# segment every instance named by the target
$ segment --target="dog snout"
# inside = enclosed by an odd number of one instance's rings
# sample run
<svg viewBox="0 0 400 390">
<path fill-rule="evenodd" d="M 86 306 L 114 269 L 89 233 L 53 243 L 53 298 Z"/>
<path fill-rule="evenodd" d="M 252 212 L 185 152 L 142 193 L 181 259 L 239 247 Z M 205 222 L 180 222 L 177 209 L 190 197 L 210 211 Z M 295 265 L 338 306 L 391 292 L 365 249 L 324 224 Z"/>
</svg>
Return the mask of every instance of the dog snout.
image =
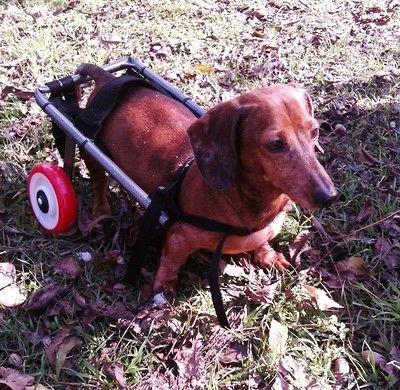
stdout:
<svg viewBox="0 0 400 390">
<path fill-rule="evenodd" d="M 316 204 L 320 207 L 326 207 L 332 204 L 338 197 L 338 191 L 333 187 L 329 187 L 327 188 L 321 189 L 321 188 L 317 190 L 314 194 L 314 200 Z"/>
</svg>

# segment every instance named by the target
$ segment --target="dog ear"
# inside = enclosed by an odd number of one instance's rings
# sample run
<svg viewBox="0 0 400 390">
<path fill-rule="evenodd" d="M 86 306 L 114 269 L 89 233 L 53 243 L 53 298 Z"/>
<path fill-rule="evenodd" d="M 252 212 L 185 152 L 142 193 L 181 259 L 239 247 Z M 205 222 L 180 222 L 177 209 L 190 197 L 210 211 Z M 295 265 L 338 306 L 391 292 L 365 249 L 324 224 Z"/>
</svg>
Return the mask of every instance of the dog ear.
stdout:
<svg viewBox="0 0 400 390">
<path fill-rule="evenodd" d="M 237 132 L 242 120 L 249 110 L 249 106 L 241 106 L 235 101 L 221 103 L 209 110 L 200 118 L 193 123 L 188 130 L 188 133 L 197 164 L 202 175 L 208 184 L 217 189 L 223 189 L 233 184 L 235 177 L 237 166 L 237 152 L 236 148 Z"/>
<path fill-rule="evenodd" d="M 304 94 L 304 98 L 306 105 L 308 111 L 313 118 L 314 116 L 314 112 L 312 100 L 310 94 L 305 90 L 303 90 Z"/>
</svg>

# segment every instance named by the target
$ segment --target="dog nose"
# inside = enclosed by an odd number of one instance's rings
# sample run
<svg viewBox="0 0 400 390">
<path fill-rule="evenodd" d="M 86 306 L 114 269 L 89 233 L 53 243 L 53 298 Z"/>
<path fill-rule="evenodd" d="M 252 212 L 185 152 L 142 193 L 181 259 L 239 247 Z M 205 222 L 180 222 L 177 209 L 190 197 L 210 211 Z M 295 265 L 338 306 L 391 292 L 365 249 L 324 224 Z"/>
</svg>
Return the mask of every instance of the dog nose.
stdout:
<svg viewBox="0 0 400 390">
<path fill-rule="evenodd" d="M 314 195 L 314 200 L 317 205 L 321 207 L 325 207 L 328 206 L 334 202 L 338 197 L 338 193 L 336 189 L 334 188 L 331 188 L 327 189 L 321 189 L 317 191 Z"/>
</svg>

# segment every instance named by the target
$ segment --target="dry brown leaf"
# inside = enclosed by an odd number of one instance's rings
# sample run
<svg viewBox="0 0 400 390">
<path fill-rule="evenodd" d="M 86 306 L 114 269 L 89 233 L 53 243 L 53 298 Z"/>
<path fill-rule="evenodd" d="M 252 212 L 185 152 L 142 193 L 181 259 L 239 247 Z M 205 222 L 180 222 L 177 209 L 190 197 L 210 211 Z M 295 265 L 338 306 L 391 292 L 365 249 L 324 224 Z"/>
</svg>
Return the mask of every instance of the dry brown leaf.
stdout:
<svg viewBox="0 0 400 390">
<path fill-rule="evenodd" d="M 106 375 L 110 378 L 115 380 L 117 382 L 118 388 L 118 389 L 122 390 L 127 388 L 127 383 L 126 379 L 124 375 L 123 367 L 119 365 L 115 364 L 105 363 L 103 366 L 103 370 Z"/>
<path fill-rule="evenodd" d="M 246 277 L 246 274 L 243 268 L 239 266 L 237 266 L 233 264 L 226 264 L 223 271 L 224 274 L 229 276 L 232 277 Z"/>
<path fill-rule="evenodd" d="M 350 274 L 356 276 L 361 276 L 359 277 L 370 275 L 371 273 L 362 257 L 353 256 L 346 259 L 339 261 L 335 263 L 337 270 L 339 274 Z"/>
<path fill-rule="evenodd" d="M 8 358 L 7 361 L 7 363 L 17 368 L 21 368 L 23 366 L 23 362 L 24 362 L 22 358 L 19 354 L 15 353 L 11 353 Z"/>
<path fill-rule="evenodd" d="M 67 356 L 69 352 L 73 349 L 82 346 L 82 340 L 78 337 L 74 336 L 70 336 L 71 331 L 71 327 L 63 327 L 60 331 L 52 340 L 46 351 L 46 355 L 50 365 L 54 367 L 56 372 L 57 378 L 62 368 L 68 363 L 68 366 L 71 366 L 71 362 L 67 362 Z"/>
<path fill-rule="evenodd" d="M 73 288 L 72 292 L 74 299 L 75 303 L 80 307 L 82 308 L 86 308 L 87 306 L 87 304 L 85 298 L 81 295 L 74 289 Z"/>
<path fill-rule="evenodd" d="M 277 289 L 280 285 L 280 281 L 277 282 L 267 286 L 265 286 L 260 289 L 256 291 L 253 290 L 250 285 L 247 285 L 245 289 L 245 295 L 249 298 L 250 302 L 255 304 L 270 303 L 272 302 L 275 295 Z"/>
<path fill-rule="evenodd" d="M 268 339 L 269 346 L 272 352 L 277 355 L 282 355 L 286 350 L 286 344 L 288 336 L 288 328 L 277 321 L 273 319 L 271 322 L 270 330 L 269 334 Z"/>
<path fill-rule="evenodd" d="M 119 43 L 126 42 L 127 40 L 126 36 L 123 36 L 115 34 L 103 34 L 101 37 L 101 41 L 104 43 Z"/>
<path fill-rule="evenodd" d="M 180 376 L 189 379 L 198 376 L 199 370 L 199 365 L 200 351 L 203 344 L 202 336 L 198 333 L 191 338 L 187 340 L 180 348 L 176 354 L 175 361 L 178 367 Z"/>
<path fill-rule="evenodd" d="M 10 368 L 0 367 L 0 375 L 3 379 L 0 379 L 0 387 L 3 388 L 3 384 L 7 389 L 18 390 L 25 390 L 29 386 L 34 385 L 34 380 L 33 376 L 26 374 L 20 372 L 14 369 Z"/>
<path fill-rule="evenodd" d="M 372 213 L 373 209 L 373 207 L 371 203 L 368 202 L 364 204 L 359 213 L 356 219 L 357 222 L 361 223 L 367 220 Z"/>
<path fill-rule="evenodd" d="M 400 255 L 393 253 L 389 253 L 384 257 L 384 261 L 389 270 L 393 270 L 399 267 L 400 267 Z"/>
<path fill-rule="evenodd" d="M 58 377 L 62 368 L 65 366 L 67 360 L 67 356 L 71 350 L 72 350 L 81 346 L 83 342 L 79 337 L 74 336 L 70 336 L 68 337 L 67 337 L 59 344 L 58 349 L 56 352 L 56 359 L 55 363 L 56 375 Z"/>
<path fill-rule="evenodd" d="M 66 288 L 59 286 L 55 283 L 51 283 L 37 290 L 30 296 L 28 300 L 24 306 L 25 310 L 30 312 L 39 311 L 47 308 L 50 303 L 58 296 L 62 295 L 66 290 Z"/>
<path fill-rule="evenodd" d="M 333 369 L 336 378 L 336 382 L 334 386 L 335 389 L 340 389 L 344 388 L 349 378 L 350 370 L 350 366 L 348 362 L 345 358 L 341 357 L 339 357 L 339 358 L 335 360 L 334 365 L 334 371 Z"/>
<path fill-rule="evenodd" d="M 6 86 L 2 89 L 1 94 L 1 98 L 4 99 L 7 95 L 11 94 L 21 100 L 28 100 L 34 97 L 34 92 L 32 91 L 22 90 L 13 86 Z"/>
<path fill-rule="evenodd" d="M 304 366 L 298 362 L 295 358 L 290 355 L 285 355 L 279 359 L 278 368 L 279 374 L 287 380 L 290 380 L 290 385 L 294 387 L 290 387 L 288 388 L 299 389 L 321 389 L 314 379 L 307 374 Z"/>
<path fill-rule="evenodd" d="M 55 274 L 56 273 L 58 273 L 66 276 L 72 279 L 76 279 L 77 275 L 78 277 L 82 271 L 81 267 L 78 263 L 73 257 L 74 256 L 67 256 L 62 258 L 58 261 L 54 267 Z"/>
<path fill-rule="evenodd" d="M 0 301 L 0 305 L 4 305 L 6 307 L 13 307 L 21 305 L 26 301 L 26 296 L 21 293 L 19 287 L 15 284 L 13 284 L 7 287 L 6 287 L 1 290 Z"/>
<path fill-rule="evenodd" d="M 338 303 L 330 298 L 328 296 L 326 292 L 313 286 L 307 285 L 303 286 L 307 292 L 310 296 L 312 300 L 316 305 L 319 310 L 324 311 L 334 309 L 341 309 L 344 307 Z"/>
<path fill-rule="evenodd" d="M 196 64 L 195 67 L 199 72 L 204 73 L 210 74 L 215 72 L 215 68 L 207 65 L 201 64 Z"/>
<path fill-rule="evenodd" d="M 292 265 L 293 264 L 299 265 L 300 261 L 300 257 L 303 252 L 307 251 L 311 247 L 308 245 L 308 241 L 310 233 L 310 232 L 306 230 L 304 230 L 299 233 L 295 239 L 292 244 L 289 245 L 289 253 Z"/>
<path fill-rule="evenodd" d="M 359 145 L 356 150 L 355 153 L 355 157 L 357 161 L 363 164 L 370 166 L 375 166 L 380 164 L 380 161 L 374 157 L 369 154 L 362 145 Z"/>
<path fill-rule="evenodd" d="M 383 237 L 380 237 L 376 239 L 375 244 L 375 248 L 376 254 L 381 256 L 387 253 L 391 248 L 391 246 L 387 239 Z"/>
<path fill-rule="evenodd" d="M 0 305 L 7 307 L 13 307 L 18 306 L 24 303 L 27 297 L 21 293 L 19 288 L 17 284 L 15 283 L 16 279 L 16 270 L 14 264 L 7 262 L 3 262 L 5 263 L 0 263 L 0 288 L 1 292 L 0 297 Z"/>
<path fill-rule="evenodd" d="M 279 374 L 275 379 L 275 380 L 271 388 L 271 390 L 295 390 L 295 388 L 282 377 Z"/>
<path fill-rule="evenodd" d="M 219 362 L 226 365 L 233 364 L 240 364 L 247 359 L 248 355 L 248 353 L 246 347 L 236 342 L 234 342 L 228 347 L 224 350 L 219 358 Z"/>
<path fill-rule="evenodd" d="M 377 352 L 370 350 L 366 350 L 361 353 L 362 357 L 367 361 L 378 366 L 383 369 L 386 365 L 387 361 L 383 355 Z"/>
</svg>

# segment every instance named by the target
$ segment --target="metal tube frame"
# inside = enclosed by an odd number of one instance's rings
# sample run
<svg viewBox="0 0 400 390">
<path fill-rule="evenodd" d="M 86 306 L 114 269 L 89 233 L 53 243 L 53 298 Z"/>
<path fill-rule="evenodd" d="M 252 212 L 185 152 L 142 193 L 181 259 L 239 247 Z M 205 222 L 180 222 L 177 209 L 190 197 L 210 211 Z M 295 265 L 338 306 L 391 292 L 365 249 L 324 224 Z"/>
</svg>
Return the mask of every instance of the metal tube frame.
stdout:
<svg viewBox="0 0 400 390">
<path fill-rule="evenodd" d="M 92 140 L 83 135 L 79 129 L 60 111 L 47 99 L 51 91 L 47 86 L 38 88 L 35 92 L 35 99 L 37 103 L 41 108 L 77 145 L 92 157 L 142 206 L 147 209 L 151 201 L 150 196 L 127 175 L 107 156 L 100 150 Z M 136 58 L 131 57 L 127 57 L 118 61 L 102 66 L 107 71 L 113 73 L 122 70 L 131 69 L 139 76 L 147 80 L 154 88 L 178 101 L 188 108 L 197 118 L 204 114 L 204 110 L 161 77 L 156 74 L 149 68 Z M 81 76 L 78 74 L 73 76 L 73 82 L 78 85 L 91 80 L 90 78 Z M 164 226 L 169 220 L 169 216 L 163 211 L 158 221 Z"/>
</svg>

